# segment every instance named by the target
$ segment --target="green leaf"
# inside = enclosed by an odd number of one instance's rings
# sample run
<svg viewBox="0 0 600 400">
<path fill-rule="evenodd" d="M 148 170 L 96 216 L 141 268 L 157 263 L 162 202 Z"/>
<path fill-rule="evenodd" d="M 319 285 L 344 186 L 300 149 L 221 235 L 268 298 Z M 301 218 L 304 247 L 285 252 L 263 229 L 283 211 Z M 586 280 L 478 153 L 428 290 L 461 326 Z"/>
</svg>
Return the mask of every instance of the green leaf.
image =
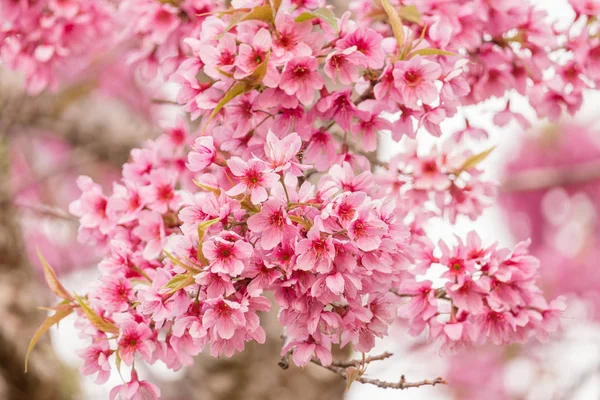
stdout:
<svg viewBox="0 0 600 400">
<path fill-rule="evenodd" d="M 476 154 L 472 156 L 467 159 L 456 173 L 457 174 L 475 167 L 476 166 L 487 158 L 495 148 L 497 146 L 494 146 L 480 153 Z"/>
<path fill-rule="evenodd" d="M 287 217 L 292 221 L 297 223 L 305 227 L 306 229 L 310 229 L 312 226 L 312 225 L 309 221 L 302 217 L 293 215 L 291 215 Z"/>
<path fill-rule="evenodd" d="M 412 5 L 407 5 L 409 6 L 404 6 L 400 8 L 398 12 L 400 17 L 405 20 L 411 22 L 418 24 L 421 24 L 421 15 L 416 6 Z"/>
<path fill-rule="evenodd" d="M 395 37 L 398 45 L 398 54 L 402 53 L 403 48 L 405 39 L 404 37 L 403 26 L 402 20 L 397 10 L 390 4 L 388 0 L 380 0 L 383 7 L 387 15 Z"/>
<path fill-rule="evenodd" d="M 196 282 L 193 276 L 189 274 L 180 274 L 182 275 L 177 275 L 172 278 L 164 287 L 172 290 L 167 293 L 172 294 Z"/>
<path fill-rule="evenodd" d="M 81 307 L 86 317 L 95 327 L 101 331 L 108 333 L 118 334 L 119 330 L 117 326 L 107 321 L 96 313 L 89 305 L 87 305 L 83 299 L 77 295 L 75 295 L 75 299 Z"/>
<path fill-rule="evenodd" d="M 276 13 L 278 11 L 281 5 L 282 1 L 283 0 L 272 0 L 272 6 Z"/>
<path fill-rule="evenodd" d="M 175 264 L 179 266 L 189 272 L 193 274 L 197 274 L 201 272 L 201 271 L 191 266 L 189 266 L 185 264 L 181 261 L 176 258 L 171 254 L 167 251 L 163 249 L 164 252 L 171 261 Z"/>
<path fill-rule="evenodd" d="M 454 53 L 439 49 L 431 48 L 422 48 L 424 49 L 419 49 L 412 52 L 409 56 L 409 58 L 410 58 L 415 55 L 426 56 L 439 56 L 437 55 L 444 56 L 456 56 L 456 54 Z"/>
<path fill-rule="evenodd" d="M 51 316 L 47 317 L 40 327 L 37 330 L 30 341 L 27 351 L 25 361 L 25 373 L 28 369 L 28 363 L 29 357 L 31 352 L 42 335 L 48 331 L 52 326 L 59 323 L 64 318 L 72 313 L 74 306 L 69 304 L 61 304 L 55 308 L 55 313 Z"/>
<path fill-rule="evenodd" d="M 239 23 L 245 21 L 254 20 L 258 20 L 268 22 L 273 22 L 273 11 L 271 7 L 267 5 L 265 6 L 257 6 L 248 12 L 244 14 L 240 13 L 234 13 L 229 24 L 224 31 L 220 34 L 218 38 L 220 38 L 234 27 Z"/>
<path fill-rule="evenodd" d="M 329 24 L 334 30 L 338 31 L 339 29 L 338 22 L 336 17 L 334 13 L 328 8 L 320 8 L 310 12 L 305 12 L 301 13 L 297 18 L 296 16 L 296 22 L 302 22 L 310 20 L 315 18 L 319 18 Z"/>
<path fill-rule="evenodd" d="M 239 82 L 234 85 L 226 92 L 224 96 L 218 103 L 214 110 L 213 110 L 205 124 L 203 131 L 223 107 L 236 97 L 248 91 L 249 89 L 245 83 Z"/>
<path fill-rule="evenodd" d="M 69 292 L 63 286 L 58 279 L 54 270 L 49 264 L 43 256 L 39 248 L 36 245 L 36 251 L 39 259 L 42 265 L 45 278 L 47 283 L 49 287 L 55 295 L 63 299 L 68 300 L 73 300 L 73 298 Z"/>
<path fill-rule="evenodd" d="M 197 186 L 207 191 L 209 191 L 213 193 L 218 196 L 220 195 L 221 191 L 219 188 L 214 187 L 200 183 L 195 180 L 193 180 L 193 183 Z"/>
<path fill-rule="evenodd" d="M 202 245 L 205 234 L 207 229 L 211 226 L 221 221 L 221 218 L 216 218 L 211 220 L 200 223 L 197 228 L 198 232 L 199 240 L 197 251 L 197 259 L 205 265 L 209 265 L 209 262 L 204 255 L 202 249 Z"/>
<path fill-rule="evenodd" d="M 261 83 L 265 76 L 267 72 L 267 68 L 270 57 L 270 50 L 266 55 L 264 60 L 257 67 L 250 76 L 244 79 L 244 80 L 248 86 L 255 86 Z"/>
<path fill-rule="evenodd" d="M 119 351 L 118 347 L 115 353 L 116 359 L 116 367 L 118 372 L 122 379 L 121 370 L 121 364 L 122 360 Z"/>
</svg>

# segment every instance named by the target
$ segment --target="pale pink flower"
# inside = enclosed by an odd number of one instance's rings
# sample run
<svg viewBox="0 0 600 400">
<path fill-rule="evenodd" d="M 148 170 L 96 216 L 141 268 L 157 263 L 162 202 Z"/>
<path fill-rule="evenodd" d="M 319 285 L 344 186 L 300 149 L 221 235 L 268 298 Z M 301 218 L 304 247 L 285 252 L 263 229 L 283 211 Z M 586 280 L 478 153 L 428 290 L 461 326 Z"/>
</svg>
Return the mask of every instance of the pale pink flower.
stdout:
<svg viewBox="0 0 600 400">
<path fill-rule="evenodd" d="M 165 241 L 165 229 L 162 215 L 155 211 L 144 210 L 139 214 L 139 225 L 133 229 L 133 233 L 142 240 L 146 242 L 143 252 L 143 255 L 146 260 L 154 260 L 161 254 Z"/>
<path fill-rule="evenodd" d="M 353 221 L 348 228 L 348 236 L 357 244 L 358 248 L 364 251 L 372 251 L 377 249 L 381 245 L 382 236 L 386 234 L 388 230 L 387 225 L 382 221 L 370 215 L 371 208 L 367 206 L 363 206 L 357 210 L 357 214 Z"/>
<path fill-rule="evenodd" d="M 279 87 L 289 95 L 296 95 L 303 104 L 308 105 L 312 103 L 314 99 L 314 94 L 315 90 L 320 90 L 324 85 L 324 81 L 321 75 L 317 72 L 318 64 L 317 58 L 302 56 L 288 61 L 281 76 Z"/>
<path fill-rule="evenodd" d="M 232 276 L 239 276 L 245 268 L 245 260 L 247 260 L 252 256 L 253 248 L 250 244 L 242 240 L 228 241 L 221 237 L 215 237 L 215 238 L 202 244 L 202 248 L 204 255 L 210 262 L 210 268 L 213 273 L 223 273 Z"/>
<path fill-rule="evenodd" d="M 115 224 L 115 222 L 110 220 L 107 214 L 107 209 L 108 200 L 102 192 L 102 188 L 89 177 L 85 176 L 80 176 L 77 180 L 77 186 L 82 192 L 81 197 L 69 205 L 69 212 L 74 215 L 80 218 L 81 227 L 95 229 L 97 229 L 104 234 L 108 233 Z"/>
<path fill-rule="evenodd" d="M 426 60 L 419 56 L 417 56 L 407 61 L 399 61 L 394 64 L 393 74 L 395 87 L 399 90 L 406 106 L 415 109 L 419 109 L 419 101 L 427 105 L 434 103 L 438 96 L 438 91 L 434 83 L 442 74 L 442 70 L 439 64 Z"/>
<path fill-rule="evenodd" d="M 277 199 L 270 199 L 264 203 L 260 212 L 250 217 L 247 222 L 249 230 L 256 233 L 260 233 L 261 247 L 266 250 L 271 250 L 280 243 L 283 239 L 285 231 L 290 232 L 287 228 L 291 225 L 291 221 L 287 217 L 287 213 L 285 210 L 285 203 Z"/>
<path fill-rule="evenodd" d="M 278 62 L 286 62 L 295 57 L 309 56 L 313 53 L 311 48 L 303 39 L 312 31 L 312 24 L 310 21 L 296 22 L 294 17 L 288 13 L 279 12 L 276 17 L 275 22 L 275 31 L 272 40 L 273 54 Z"/>
<path fill-rule="evenodd" d="M 251 159 L 247 162 L 238 157 L 231 157 L 227 163 L 231 172 L 238 178 L 239 183 L 229 190 L 227 194 L 231 196 L 235 196 L 249 191 L 252 204 L 258 204 L 264 201 L 268 198 L 268 194 L 267 189 L 272 188 L 279 179 L 278 175 L 272 172 L 268 172 L 268 167 L 266 163 L 256 158 Z"/>
<path fill-rule="evenodd" d="M 336 48 L 344 50 L 353 47 L 355 47 L 357 51 L 364 55 L 368 67 L 372 69 L 381 69 L 384 64 L 385 54 L 381 45 L 383 38 L 381 35 L 372 29 L 366 29 L 358 28 L 351 33 L 346 35 L 336 43 Z"/>
<path fill-rule="evenodd" d="M 290 170 L 293 175 L 300 175 L 304 169 L 309 167 L 298 162 L 296 157 L 302 145 L 302 141 L 296 132 L 286 135 L 283 139 L 279 139 L 273 132 L 269 131 L 266 138 L 264 149 L 266 157 L 270 163 L 270 168 L 275 172 L 283 172 Z"/>
<path fill-rule="evenodd" d="M 152 358 L 152 354 L 156 346 L 153 338 L 154 336 L 152 331 L 146 323 L 142 322 L 135 322 L 131 317 L 124 320 L 120 325 L 120 336 L 118 341 L 119 353 L 122 360 L 126 365 L 131 366 L 133 363 L 135 355 L 139 355 L 146 361 L 150 362 Z"/>
<path fill-rule="evenodd" d="M 77 354 L 84 359 L 84 363 L 82 370 L 83 375 L 91 375 L 98 373 L 95 382 L 97 384 L 103 384 L 109 379 L 111 371 L 111 367 L 108 359 L 113 352 L 110 348 L 108 340 L 100 339 L 84 349 L 78 351 Z"/>
<path fill-rule="evenodd" d="M 109 396 L 109 400 L 158 400 L 161 393 L 159 388 L 155 385 L 146 381 L 141 381 L 138 379 L 137 372 L 133 369 L 130 382 L 119 385 L 112 389 Z"/>
<path fill-rule="evenodd" d="M 355 46 L 342 50 L 334 51 L 328 54 L 325 64 L 324 69 L 327 76 L 334 81 L 337 79 L 342 85 L 350 85 L 358 80 L 359 76 L 359 68 L 365 65 L 367 60 L 363 54 L 357 51 Z"/>
<path fill-rule="evenodd" d="M 240 303 L 219 298 L 221 299 L 208 300 L 206 303 L 209 307 L 204 313 L 202 321 L 204 327 L 211 330 L 218 337 L 222 339 L 231 339 L 234 335 L 235 331 L 241 329 L 245 329 L 246 319 L 243 315 L 247 308 L 242 306 Z"/>
<path fill-rule="evenodd" d="M 335 250 L 330 234 L 323 238 L 317 227 L 312 227 L 307 234 L 307 238 L 300 241 L 296 246 L 296 255 L 298 256 L 296 260 L 297 268 L 306 271 L 316 271 L 321 273 L 330 271 L 335 254 Z"/>
<path fill-rule="evenodd" d="M 262 28 L 253 36 L 251 45 L 244 43 L 240 44 L 238 56 L 236 58 L 235 65 L 237 68 L 234 74 L 235 79 L 241 79 L 246 77 L 253 73 L 266 59 L 267 55 L 270 51 L 272 42 L 270 32 L 266 29 Z"/>
<path fill-rule="evenodd" d="M 189 170 L 196 172 L 201 171 L 205 169 L 213 163 L 216 157 L 216 151 L 213 137 L 209 136 L 201 136 L 196 139 L 192 148 L 188 155 L 188 162 L 186 165 Z"/>
</svg>

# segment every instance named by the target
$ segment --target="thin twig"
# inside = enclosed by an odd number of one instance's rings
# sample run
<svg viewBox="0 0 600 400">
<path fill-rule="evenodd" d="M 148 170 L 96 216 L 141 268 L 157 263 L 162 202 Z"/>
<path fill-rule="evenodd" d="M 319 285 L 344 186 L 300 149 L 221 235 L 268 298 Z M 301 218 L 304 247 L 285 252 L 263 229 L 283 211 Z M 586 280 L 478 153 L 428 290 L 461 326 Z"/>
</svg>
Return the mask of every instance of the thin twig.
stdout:
<svg viewBox="0 0 600 400">
<path fill-rule="evenodd" d="M 446 380 L 440 377 L 438 377 L 432 380 L 425 380 L 413 382 L 408 382 L 403 374 L 398 382 L 392 382 L 382 381 L 378 379 L 367 378 L 361 375 L 353 380 L 365 384 L 370 384 L 381 388 L 402 390 L 411 388 L 415 388 L 423 386 L 434 386 L 440 384 L 447 384 Z M 340 367 L 335 365 L 323 366 L 319 360 L 312 359 L 311 362 L 329 370 L 347 379 L 347 368 Z"/>
<path fill-rule="evenodd" d="M 393 353 L 385 352 L 379 355 L 366 357 L 364 360 L 360 359 L 361 360 L 340 361 L 336 362 L 336 361 L 332 362 L 332 365 L 343 368 L 354 367 L 360 366 L 364 364 L 368 364 L 375 361 L 379 361 L 384 360 L 394 355 Z"/>
</svg>

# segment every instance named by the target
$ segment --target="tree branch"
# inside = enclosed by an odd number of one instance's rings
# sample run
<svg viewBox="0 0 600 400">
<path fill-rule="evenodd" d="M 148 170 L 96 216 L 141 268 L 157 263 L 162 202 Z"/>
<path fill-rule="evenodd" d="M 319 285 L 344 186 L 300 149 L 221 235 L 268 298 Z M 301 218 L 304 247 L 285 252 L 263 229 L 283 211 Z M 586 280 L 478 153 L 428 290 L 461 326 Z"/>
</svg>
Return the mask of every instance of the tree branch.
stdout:
<svg viewBox="0 0 600 400">
<path fill-rule="evenodd" d="M 378 379 L 366 378 L 361 374 L 356 378 L 348 376 L 348 368 L 338 366 L 333 364 L 325 367 L 319 360 L 312 359 L 311 362 L 335 373 L 346 379 L 351 379 L 354 381 L 364 384 L 368 384 L 376 386 L 380 388 L 402 390 L 411 388 L 415 388 L 423 386 L 434 386 L 440 384 L 444 384 L 448 383 L 442 378 L 438 377 L 432 380 L 425 380 L 413 382 L 408 382 L 403 374 L 398 382 L 392 382 L 382 381 Z"/>
<path fill-rule="evenodd" d="M 565 186 L 577 184 L 581 184 L 600 179 L 600 161 L 594 161 L 565 167 L 549 167 L 537 168 L 514 173 L 505 179 L 501 189 L 506 192 L 530 191 L 550 188 L 560 186 Z"/>
</svg>

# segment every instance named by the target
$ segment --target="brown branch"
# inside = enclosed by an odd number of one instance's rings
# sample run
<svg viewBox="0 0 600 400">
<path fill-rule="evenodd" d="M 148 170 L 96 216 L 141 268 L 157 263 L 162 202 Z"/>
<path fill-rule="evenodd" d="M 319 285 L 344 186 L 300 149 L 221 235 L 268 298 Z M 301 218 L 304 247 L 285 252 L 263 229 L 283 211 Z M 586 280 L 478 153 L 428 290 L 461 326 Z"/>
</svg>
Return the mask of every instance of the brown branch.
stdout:
<svg viewBox="0 0 600 400">
<path fill-rule="evenodd" d="M 501 189 L 506 192 L 530 191 L 550 188 L 560 186 L 565 186 L 586 183 L 600 179 L 600 160 L 576 165 L 564 167 L 546 167 L 531 169 L 519 172 L 513 173 L 505 179 Z"/>
<path fill-rule="evenodd" d="M 385 352 L 379 355 L 366 357 L 364 360 L 360 359 L 361 360 L 339 361 L 337 362 L 335 361 L 331 364 L 338 367 L 346 368 L 351 367 L 356 367 L 367 364 L 371 363 L 371 362 L 384 360 L 393 356 L 393 353 Z"/>
<path fill-rule="evenodd" d="M 432 380 L 425 380 L 413 382 L 408 382 L 403 374 L 398 382 L 392 382 L 382 381 L 378 379 L 374 379 L 361 376 L 352 379 L 357 382 L 364 384 L 368 384 L 376 386 L 380 388 L 401 390 L 426 386 L 434 386 L 440 384 L 447 384 L 446 380 L 440 377 L 438 377 Z M 334 365 L 325 366 L 318 360 L 312 358 L 311 362 L 339 375 L 348 380 L 348 373 L 347 368 Z"/>
</svg>

